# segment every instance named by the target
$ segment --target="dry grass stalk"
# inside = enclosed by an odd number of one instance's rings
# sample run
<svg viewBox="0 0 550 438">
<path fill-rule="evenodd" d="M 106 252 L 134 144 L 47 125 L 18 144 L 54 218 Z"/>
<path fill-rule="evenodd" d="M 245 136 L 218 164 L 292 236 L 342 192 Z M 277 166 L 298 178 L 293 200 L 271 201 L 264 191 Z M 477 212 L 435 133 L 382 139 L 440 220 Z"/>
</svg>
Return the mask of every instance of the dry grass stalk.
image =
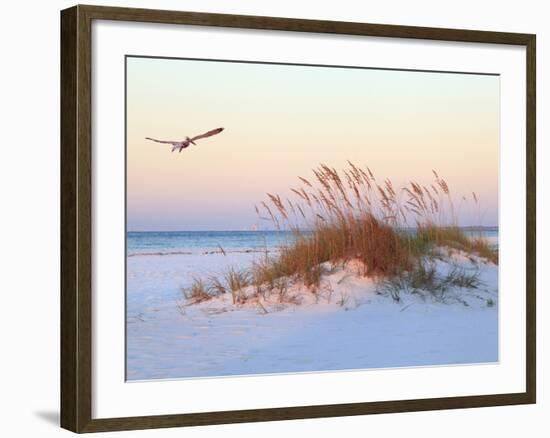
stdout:
<svg viewBox="0 0 550 438">
<path fill-rule="evenodd" d="M 223 280 L 211 279 L 209 286 L 197 281 L 191 295 L 196 302 L 205 299 L 204 292 L 215 295 L 231 291 L 234 304 L 244 303 L 247 298 L 241 291 L 248 286 L 254 286 L 256 297 L 265 295 L 266 291 L 277 291 L 281 302 L 285 301 L 290 279 L 302 282 L 314 292 L 319 288 L 323 273 L 323 265 L 326 261 L 334 264 L 354 259 L 361 261 L 364 276 L 391 277 L 413 269 L 432 247 L 443 246 L 458 249 L 498 263 L 498 255 L 484 238 L 469 239 L 458 226 L 451 194 L 448 183 L 433 170 L 434 182 L 426 186 L 412 180 L 405 188 L 397 189 L 389 178 L 379 185 L 369 167 L 364 170 L 349 161 L 349 167 L 342 172 L 343 177 L 335 169 L 323 164 L 313 170 L 314 182 L 299 176 L 300 186 L 290 189 L 296 199 L 283 199 L 279 194 L 267 193 L 267 199 L 254 208 L 261 218 L 263 211 L 277 230 L 290 229 L 293 233 L 293 241 L 282 247 L 277 257 L 266 257 L 246 271 L 228 270 Z M 472 192 L 472 197 L 477 205 L 479 198 Z M 412 226 L 415 232 L 403 232 Z"/>
</svg>

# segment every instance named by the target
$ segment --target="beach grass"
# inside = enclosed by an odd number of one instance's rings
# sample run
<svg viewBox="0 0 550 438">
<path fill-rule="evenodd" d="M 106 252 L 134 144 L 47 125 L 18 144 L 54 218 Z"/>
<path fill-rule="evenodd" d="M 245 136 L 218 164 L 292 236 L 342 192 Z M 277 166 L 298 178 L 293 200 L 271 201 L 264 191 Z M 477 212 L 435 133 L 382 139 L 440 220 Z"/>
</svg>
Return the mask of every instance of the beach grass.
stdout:
<svg viewBox="0 0 550 438">
<path fill-rule="evenodd" d="M 199 278 L 194 278 L 191 287 L 187 289 L 182 289 L 182 292 L 185 298 L 193 304 L 199 303 L 208 300 L 214 296 L 210 292 L 210 290 L 203 279 Z"/>
<path fill-rule="evenodd" d="M 419 224 L 412 238 L 413 244 L 418 248 L 427 248 L 435 246 L 453 248 L 467 253 L 476 255 L 493 263 L 498 264 L 498 251 L 490 245 L 487 240 L 480 236 L 474 237 L 469 237 L 457 226 L 437 226 L 433 224 L 426 224 L 428 225 Z"/>
<path fill-rule="evenodd" d="M 408 271 L 404 271 L 398 275 L 381 280 L 377 288 L 377 293 L 390 296 L 394 301 L 399 302 L 403 293 L 424 295 L 428 295 L 436 300 L 441 301 L 445 299 L 446 292 L 453 288 L 477 289 L 483 285 L 478 270 L 473 271 L 458 267 L 452 269 L 445 273 L 440 273 L 434 263 L 422 261 L 413 269 Z"/>
<path fill-rule="evenodd" d="M 293 238 L 275 255 L 269 255 L 266 249 L 265 257 L 253 263 L 249 268 L 240 270 L 230 269 L 219 277 L 212 277 L 206 282 L 200 279 L 195 280 L 188 293 L 192 302 L 199 302 L 222 293 L 231 292 L 234 304 L 243 303 L 247 298 L 241 291 L 248 286 L 254 286 L 254 296 L 265 296 L 266 291 L 276 291 L 283 302 L 287 293 L 289 281 L 300 282 L 314 294 L 318 291 L 327 263 L 332 266 L 358 260 L 361 267 L 361 275 L 389 281 L 386 288 L 396 300 L 399 292 L 390 290 L 399 285 L 402 290 L 431 290 L 435 293 L 442 293 L 450 287 L 475 287 L 476 278 L 455 271 L 442 279 L 426 261 L 434 257 L 439 248 L 450 248 L 492 263 L 498 264 L 498 252 L 482 237 L 468 237 L 459 226 L 451 192 L 446 181 L 433 170 L 433 181 L 426 186 L 414 181 L 403 187 L 397 189 L 389 179 L 379 181 L 368 167 L 364 169 L 349 162 L 347 168 L 340 172 L 326 165 L 321 165 L 313 171 L 314 179 L 299 178 L 299 186 L 291 188 L 292 197 L 283 198 L 277 194 L 267 193 L 267 199 L 255 207 L 259 217 L 270 222 L 278 230 L 291 231 Z M 476 195 L 472 193 L 473 202 L 478 203 Z"/>
</svg>

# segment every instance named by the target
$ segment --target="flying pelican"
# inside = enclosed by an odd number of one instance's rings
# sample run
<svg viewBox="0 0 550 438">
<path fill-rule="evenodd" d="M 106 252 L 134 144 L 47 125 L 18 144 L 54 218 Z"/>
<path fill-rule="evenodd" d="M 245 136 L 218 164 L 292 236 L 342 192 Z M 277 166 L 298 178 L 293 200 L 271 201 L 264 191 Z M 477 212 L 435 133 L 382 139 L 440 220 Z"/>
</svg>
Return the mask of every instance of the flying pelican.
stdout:
<svg viewBox="0 0 550 438">
<path fill-rule="evenodd" d="M 181 141 L 165 141 L 152 138 L 146 136 L 146 139 L 160 143 L 167 144 L 172 144 L 172 152 L 177 150 L 180 152 L 191 144 L 196 145 L 195 141 L 204 138 L 212 136 L 221 133 L 225 128 L 218 128 L 213 130 L 212 130 L 200 135 L 196 136 L 192 138 L 188 137 Z"/>
</svg>

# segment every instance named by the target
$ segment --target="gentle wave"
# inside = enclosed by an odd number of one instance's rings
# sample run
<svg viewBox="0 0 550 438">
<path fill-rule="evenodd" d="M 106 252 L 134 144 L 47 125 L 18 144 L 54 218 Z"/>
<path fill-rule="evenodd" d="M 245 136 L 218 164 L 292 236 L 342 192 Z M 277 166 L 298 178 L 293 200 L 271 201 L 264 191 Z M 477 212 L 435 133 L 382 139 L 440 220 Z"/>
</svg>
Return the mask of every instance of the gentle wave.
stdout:
<svg viewBox="0 0 550 438">
<path fill-rule="evenodd" d="M 180 251 L 169 251 L 147 252 L 139 252 L 131 253 L 127 254 L 127 257 L 146 256 L 158 256 L 181 255 L 208 255 L 219 254 L 223 255 L 228 254 L 238 254 L 261 253 L 269 253 L 278 252 L 281 250 L 274 248 L 269 249 L 253 249 L 231 250 L 208 250 L 200 252 Z"/>
</svg>

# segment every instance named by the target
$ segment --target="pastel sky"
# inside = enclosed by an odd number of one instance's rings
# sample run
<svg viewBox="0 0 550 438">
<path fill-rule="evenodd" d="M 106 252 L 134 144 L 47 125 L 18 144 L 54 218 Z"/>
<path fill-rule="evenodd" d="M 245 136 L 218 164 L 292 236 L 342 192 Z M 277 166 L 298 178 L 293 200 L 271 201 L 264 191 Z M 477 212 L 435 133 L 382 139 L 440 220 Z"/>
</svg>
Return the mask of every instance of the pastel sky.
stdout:
<svg viewBox="0 0 550 438">
<path fill-rule="evenodd" d="M 445 178 L 457 198 L 476 192 L 480 207 L 461 205 L 458 210 L 461 225 L 498 225 L 499 121 L 499 76 L 400 71 L 180 60 L 128 57 L 127 63 L 127 227 L 129 231 L 154 230 L 243 230 L 260 223 L 253 206 L 265 198 L 266 192 L 284 194 L 297 183 L 297 176 L 310 177 L 312 167 L 324 162 L 338 169 L 345 168 L 347 160 L 370 168 L 380 179 L 389 178 L 398 186 L 411 180 L 430 184 L 433 168 Z M 226 128 L 220 135 L 201 140 L 180 153 L 170 153 L 170 146 L 146 141 L 145 137 L 175 140 L 199 134 L 218 127 Z"/>
</svg>

